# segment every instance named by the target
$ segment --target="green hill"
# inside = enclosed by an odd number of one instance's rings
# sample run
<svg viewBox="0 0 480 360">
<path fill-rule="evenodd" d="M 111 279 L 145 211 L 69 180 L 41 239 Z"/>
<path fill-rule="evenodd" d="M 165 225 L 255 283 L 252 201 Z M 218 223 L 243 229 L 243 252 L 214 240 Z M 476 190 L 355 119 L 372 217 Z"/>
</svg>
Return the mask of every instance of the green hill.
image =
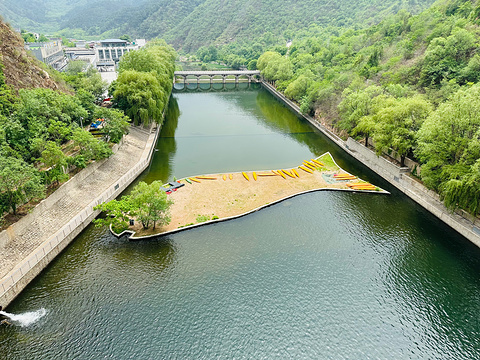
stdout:
<svg viewBox="0 0 480 360">
<path fill-rule="evenodd" d="M 63 35 L 80 37 L 93 36 L 111 37 L 127 34 L 133 37 L 143 37 L 147 38 L 162 37 L 179 49 L 189 52 L 195 51 L 202 46 L 226 44 L 233 42 L 250 42 L 254 39 L 268 43 L 293 38 L 297 31 L 313 24 L 324 27 L 329 26 L 343 27 L 348 26 L 363 27 L 367 25 L 377 23 L 387 15 L 406 9 L 413 13 L 417 13 L 429 6 L 434 0 L 340 0 L 336 1 L 326 0 L 279 1 L 271 0 L 180 0 L 173 1 L 163 0 L 109 0 L 103 1 L 81 0 L 73 2 L 68 0 L 6 0 L 0 7 L 0 13 L 15 26 L 27 28 L 27 30 L 41 32 L 61 31 Z"/>
<path fill-rule="evenodd" d="M 69 27 L 64 25 L 75 18 L 82 19 L 87 19 L 89 23 L 101 23 L 108 16 L 128 8 L 132 9 L 145 3 L 148 0 L 107 0 L 101 2 L 94 0 L 4 0 L 0 2 L 0 13 L 5 20 L 9 22 L 12 26 L 40 33 L 46 33 L 51 34 L 59 30 L 63 27 Z"/>
<path fill-rule="evenodd" d="M 374 147 L 378 154 L 395 152 L 402 162 L 408 156 L 418 161 L 421 166 L 414 169 L 426 186 L 437 191 L 450 209 L 460 207 L 475 215 L 480 214 L 480 57 L 478 50 L 480 29 L 480 0 L 443 0 L 414 17 L 404 10 L 376 25 L 362 30 L 344 30 L 335 35 L 320 28 L 306 28 L 292 44 L 286 56 L 272 51 L 264 53 L 257 61 L 257 65 L 267 79 L 275 82 L 277 89 L 284 91 L 286 96 L 298 102 L 304 112 L 309 113 L 344 136 L 353 136 Z"/>
</svg>

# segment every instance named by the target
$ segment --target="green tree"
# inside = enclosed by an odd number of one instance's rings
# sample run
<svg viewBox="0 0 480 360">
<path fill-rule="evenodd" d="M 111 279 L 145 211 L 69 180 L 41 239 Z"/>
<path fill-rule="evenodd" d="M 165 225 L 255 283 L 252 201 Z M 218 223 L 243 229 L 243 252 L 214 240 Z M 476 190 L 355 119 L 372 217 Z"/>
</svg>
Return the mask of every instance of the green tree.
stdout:
<svg viewBox="0 0 480 360">
<path fill-rule="evenodd" d="M 87 159 L 100 160 L 108 157 L 112 154 L 112 150 L 109 148 L 108 144 L 102 141 L 97 139 L 90 133 L 80 128 L 76 128 L 73 132 L 73 136 L 72 137 L 75 147 L 78 147 L 80 151 L 80 155 Z"/>
<path fill-rule="evenodd" d="M 290 79 L 293 75 L 293 66 L 288 59 L 279 54 L 280 53 L 268 51 L 260 56 L 257 62 L 257 67 L 261 72 L 266 79 L 275 81 L 280 80 L 286 80 Z"/>
<path fill-rule="evenodd" d="M 453 178 L 441 185 L 441 194 L 447 208 L 454 209 L 460 207 L 466 210 L 474 216 L 478 216 L 480 213 L 480 159 L 478 159 L 459 179 Z"/>
<path fill-rule="evenodd" d="M 339 127 L 348 131 L 352 131 L 357 126 L 360 119 L 366 116 L 373 115 L 378 109 L 378 101 L 375 102 L 372 100 L 383 92 L 379 86 L 373 85 L 361 90 L 354 91 L 349 88 L 345 89 L 342 94 L 343 99 L 338 106 L 338 110 L 341 117 L 339 124 Z M 357 132 L 362 132 L 358 130 Z"/>
<path fill-rule="evenodd" d="M 289 98 L 298 101 L 306 94 L 309 88 L 313 83 L 313 75 L 310 70 L 306 73 L 301 75 L 287 86 L 284 93 Z"/>
<path fill-rule="evenodd" d="M 72 129 L 68 125 L 63 122 L 54 119 L 50 119 L 47 131 L 48 131 L 48 138 L 60 145 L 71 139 L 72 133 Z"/>
<path fill-rule="evenodd" d="M 132 40 L 130 36 L 126 34 L 123 35 L 118 38 L 122 40 L 126 40 L 128 42 L 132 42 Z"/>
<path fill-rule="evenodd" d="M 480 86 L 476 85 L 469 88 L 460 90 L 448 101 L 440 105 L 426 120 L 418 132 L 418 143 L 416 154 L 422 164 L 422 179 L 427 186 L 436 190 L 440 190 L 441 184 L 451 179 L 460 179 L 468 170 L 480 153 L 476 153 L 475 148 L 479 147 L 478 142 L 480 123 Z"/>
<path fill-rule="evenodd" d="M 125 116 L 123 112 L 115 109 L 111 109 L 98 107 L 95 112 L 95 118 L 101 118 L 105 119 L 105 125 L 103 129 L 104 132 L 112 143 L 119 143 L 123 136 L 124 135 L 129 133 L 130 124 L 129 123 L 129 118 Z"/>
<path fill-rule="evenodd" d="M 75 60 L 69 62 L 65 71 L 66 76 L 67 75 L 76 75 L 85 71 L 87 67 L 87 63 L 85 61 L 79 60 Z"/>
<path fill-rule="evenodd" d="M 128 196 L 124 196 L 121 200 L 113 200 L 106 203 L 103 203 L 94 207 L 94 210 L 99 210 L 105 213 L 105 217 L 98 218 L 93 221 L 96 226 L 112 226 L 112 228 L 116 233 L 120 233 L 127 229 L 129 225 L 129 220 L 132 216 L 131 214 L 132 208 L 132 204 Z"/>
<path fill-rule="evenodd" d="M 34 198 L 42 198 L 45 190 L 38 172 L 33 166 L 28 164 L 22 160 L 17 158 L 0 156 L 0 193 L 5 193 L 7 201 L 8 207 L 10 209 L 16 214 L 18 205 L 25 203 Z"/>
<path fill-rule="evenodd" d="M 162 114 L 165 104 L 165 92 L 158 80 L 154 72 L 146 73 L 133 70 L 127 70 L 120 73 L 116 83 L 116 87 L 113 95 L 119 108 L 121 108 L 134 122 L 137 125 L 141 123 L 145 124 L 149 124 L 152 120 L 156 122 L 160 122 L 162 118 Z"/>
<path fill-rule="evenodd" d="M 375 117 L 371 115 L 361 117 L 358 121 L 357 126 L 353 129 L 352 134 L 353 135 L 363 135 L 365 139 L 365 146 L 368 147 L 369 145 L 369 140 L 370 136 L 374 133 L 377 125 L 375 121 Z"/>
<path fill-rule="evenodd" d="M 167 198 L 166 192 L 162 190 L 162 185 L 160 181 L 155 181 L 148 185 L 144 182 L 140 182 L 132 191 L 130 196 L 130 200 L 132 204 L 132 208 L 135 215 L 141 222 L 144 228 L 147 229 L 153 222 L 153 229 L 155 229 L 156 225 L 162 226 L 168 224 L 170 221 L 169 209 L 173 202 Z"/>
<path fill-rule="evenodd" d="M 42 151 L 40 161 L 47 167 L 46 171 L 46 178 L 48 184 L 53 183 L 57 184 L 60 182 L 68 180 L 69 176 L 66 173 L 67 169 L 66 168 L 68 164 L 67 161 L 67 156 L 63 152 L 60 146 L 58 146 L 54 141 L 48 141 L 45 145 L 45 149 Z"/>
<path fill-rule="evenodd" d="M 405 166 L 405 159 L 408 153 L 412 152 L 416 145 L 416 134 L 423 122 L 432 111 L 432 105 L 420 96 L 409 98 L 400 98 L 402 99 L 387 98 L 382 109 L 381 108 L 375 116 L 377 124 L 374 134 L 375 147 L 379 154 L 392 148 L 401 159 L 401 166 Z"/>
<path fill-rule="evenodd" d="M 476 46 L 475 35 L 464 29 L 456 29 L 453 34 L 446 38 L 441 37 L 433 39 L 429 45 L 426 52 L 421 77 L 422 84 L 427 85 L 439 85 L 444 78 L 448 80 L 461 75 L 462 68 L 466 67 L 468 60 Z"/>
</svg>

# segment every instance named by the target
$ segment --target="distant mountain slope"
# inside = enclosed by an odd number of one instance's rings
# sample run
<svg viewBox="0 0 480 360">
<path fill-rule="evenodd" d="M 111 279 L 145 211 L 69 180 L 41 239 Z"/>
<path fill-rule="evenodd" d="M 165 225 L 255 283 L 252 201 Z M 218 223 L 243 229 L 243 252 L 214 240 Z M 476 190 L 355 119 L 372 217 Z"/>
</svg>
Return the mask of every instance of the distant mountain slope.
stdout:
<svg viewBox="0 0 480 360">
<path fill-rule="evenodd" d="M 132 6 L 120 8 L 111 4 L 114 0 L 107 2 L 98 2 L 94 4 L 77 8 L 71 11 L 64 16 L 61 23 L 61 29 L 82 29 L 89 35 L 96 35 L 101 34 L 105 37 L 117 37 L 125 34 L 129 34 L 135 37 L 144 37 L 151 38 L 163 35 L 173 29 L 205 0 L 167 0 L 143 1 L 144 5 L 134 7 Z M 109 12 L 104 10 L 109 8 Z M 110 5 L 105 6 L 106 3 Z"/>
<path fill-rule="evenodd" d="M 431 5 L 435 0 L 283 0 L 135 0 L 75 0 L 4 0 L 4 4 L 0 6 L 0 12 L 15 25 L 30 24 L 45 28 L 60 30 L 65 34 L 97 35 L 110 37 L 128 34 L 134 37 L 144 37 L 148 38 L 161 37 L 187 52 L 194 51 L 204 45 L 257 40 L 259 37 L 290 38 L 294 36 L 295 32 L 312 24 L 324 26 L 361 26 L 377 23 L 388 14 L 395 13 L 402 9 L 406 9 L 412 13 L 417 13 Z"/>
<path fill-rule="evenodd" d="M 434 0 L 313 0 L 192 0 L 168 1 L 151 0 L 143 7 L 122 11 L 105 24 L 104 29 L 110 28 L 109 35 L 115 35 L 126 33 L 142 37 L 163 37 L 176 47 L 188 52 L 194 51 L 201 46 L 212 44 L 224 44 L 235 41 L 252 41 L 264 36 L 283 37 L 291 37 L 300 29 L 307 27 L 313 23 L 325 26 L 342 26 L 365 25 L 377 23 L 385 16 L 403 8 L 413 13 L 418 13 L 432 4 Z"/>
<path fill-rule="evenodd" d="M 52 33 L 57 31 L 64 27 L 66 22 L 73 18 L 86 19 L 89 24 L 92 22 L 99 24 L 105 21 L 105 17 L 127 8 L 133 9 L 137 6 L 144 4 L 147 0 L 109 0 L 105 1 L 91 0 L 0 0 L 0 15 L 7 21 L 15 27 L 20 28 L 24 28 L 30 31 L 46 33 Z M 81 28 L 86 25 L 83 24 L 77 28 Z"/>
<path fill-rule="evenodd" d="M 414 13 L 419 12 L 432 4 L 434 0 L 352 0 L 305 0 L 301 1 L 293 0 L 278 1 L 274 0 L 207 0 L 174 28 L 169 31 L 163 36 L 175 45 L 180 46 L 187 51 L 195 50 L 202 45 L 213 43 L 223 44 L 234 41 L 252 41 L 259 37 L 272 35 L 276 37 L 283 36 L 287 38 L 293 37 L 295 32 L 312 24 L 318 24 L 324 26 L 349 26 L 376 23 L 388 14 L 395 13 L 400 9 L 405 8 Z"/>
</svg>

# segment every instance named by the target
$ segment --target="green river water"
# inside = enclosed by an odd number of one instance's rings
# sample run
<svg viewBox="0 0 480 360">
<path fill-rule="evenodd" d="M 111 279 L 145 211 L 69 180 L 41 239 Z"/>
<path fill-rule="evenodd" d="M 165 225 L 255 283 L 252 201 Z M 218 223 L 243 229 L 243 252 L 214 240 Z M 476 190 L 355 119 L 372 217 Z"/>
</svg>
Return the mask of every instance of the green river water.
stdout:
<svg viewBox="0 0 480 360">
<path fill-rule="evenodd" d="M 342 167 L 391 191 L 390 196 L 334 192 L 317 192 L 296 197 L 237 220 L 207 226 L 150 241 L 131 242 L 113 237 L 103 228 L 88 227 L 7 309 L 16 314 L 45 308 L 47 314 L 30 326 L 0 326 L 0 359 L 480 359 L 480 253 L 477 248 L 334 146 L 308 124 L 299 119 L 264 90 L 254 86 L 249 89 L 174 93 L 151 166 L 139 179 L 149 182 L 158 179 L 164 181 L 196 174 L 291 167 L 306 159 L 330 151 Z"/>
</svg>

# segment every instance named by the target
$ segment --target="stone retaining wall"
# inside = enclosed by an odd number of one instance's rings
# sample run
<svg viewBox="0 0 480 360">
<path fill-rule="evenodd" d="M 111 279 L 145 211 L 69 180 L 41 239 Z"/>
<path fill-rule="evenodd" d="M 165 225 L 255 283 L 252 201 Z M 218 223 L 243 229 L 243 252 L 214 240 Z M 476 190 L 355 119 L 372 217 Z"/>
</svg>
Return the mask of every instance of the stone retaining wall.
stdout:
<svg viewBox="0 0 480 360">
<path fill-rule="evenodd" d="M 133 182 L 149 165 L 161 126 L 159 126 L 150 134 L 139 162 L 115 183 L 103 192 L 65 225 L 38 247 L 25 259 L 4 277 L 0 283 L 0 305 L 5 307 L 48 265 L 82 230 L 86 228 L 100 212 L 92 209 L 97 205 L 115 198 Z M 107 159 L 90 165 L 63 185 L 53 194 L 43 201 L 29 214 L 11 227 L 0 234 L 0 246 L 7 243 L 21 227 L 28 226 L 40 214 L 42 210 L 55 203 L 70 188 L 81 182 L 95 171 L 102 164 L 109 159 Z"/>
<path fill-rule="evenodd" d="M 445 223 L 454 229 L 474 244 L 480 247 L 480 220 L 471 216 L 463 210 L 458 210 L 453 213 L 446 208 L 440 200 L 438 194 L 428 189 L 420 183 L 408 176 L 409 168 L 407 167 L 403 168 L 399 167 L 385 159 L 376 155 L 373 151 L 367 148 L 350 137 L 346 142 L 333 133 L 312 117 L 302 114 L 299 107 L 280 93 L 269 83 L 262 81 L 262 85 L 277 98 L 284 102 L 287 106 L 309 122 L 318 129 L 332 141 L 350 155 L 368 167 Z"/>
</svg>

